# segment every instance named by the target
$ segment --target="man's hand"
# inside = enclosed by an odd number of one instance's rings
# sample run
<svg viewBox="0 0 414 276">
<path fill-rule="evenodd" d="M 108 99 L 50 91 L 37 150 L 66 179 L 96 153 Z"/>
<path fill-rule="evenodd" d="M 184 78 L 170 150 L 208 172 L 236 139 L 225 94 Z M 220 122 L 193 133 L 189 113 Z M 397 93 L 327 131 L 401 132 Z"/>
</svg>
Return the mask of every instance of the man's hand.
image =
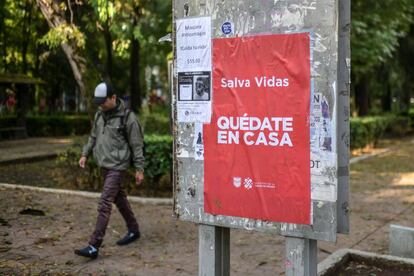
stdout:
<svg viewBox="0 0 414 276">
<path fill-rule="evenodd" d="M 142 182 L 144 178 L 144 172 L 140 171 L 136 171 L 135 176 L 137 186 L 141 185 Z"/>
<path fill-rule="evenodd" d="M 79 161 L 79 165 L 82 169 L 86 167 L 85 166 L 87 159 L 85 156 L 82 156 Z"/>
</svg>

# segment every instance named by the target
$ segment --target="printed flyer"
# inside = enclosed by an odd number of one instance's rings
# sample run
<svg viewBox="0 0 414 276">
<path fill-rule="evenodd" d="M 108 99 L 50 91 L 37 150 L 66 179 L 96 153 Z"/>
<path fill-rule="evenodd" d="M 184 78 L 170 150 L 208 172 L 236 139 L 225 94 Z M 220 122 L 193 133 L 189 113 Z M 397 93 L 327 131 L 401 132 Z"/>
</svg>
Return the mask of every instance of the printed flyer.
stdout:
<svg viewBox="0 0 414 276">
<path fill-rule="evenodd" d="M 211 104 L 212 100 L 211 77 L 211 17 L 197 17 L 177 20 L 176 40 L 177 42 L 177 79 L 178 83 L 177 88 L 177 110 L 178 122 L 197 122 L 201 123 L 205 122 L 209 123 L 211 118 Z"/>
</svg>

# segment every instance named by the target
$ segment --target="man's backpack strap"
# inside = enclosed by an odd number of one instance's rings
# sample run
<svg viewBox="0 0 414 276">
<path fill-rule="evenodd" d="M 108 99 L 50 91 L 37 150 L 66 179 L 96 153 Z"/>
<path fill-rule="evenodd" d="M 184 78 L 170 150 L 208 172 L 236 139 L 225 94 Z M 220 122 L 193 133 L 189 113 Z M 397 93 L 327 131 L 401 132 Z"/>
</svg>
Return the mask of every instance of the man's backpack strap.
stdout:
<svg viewBox="0 0 414 276">
<path fill-rule="evenodd" d="M 120 128 L 121 128 L 123 133 L 122 133 L 125 139 L 129 146 L 129 139 L 128 135 L 126 122 L 128 121 L 128 118 L 131 113 L 131 110 L 129 109 L 125 109 L 125 111 L 124 115 L 120 117 L 121 123 Z"/>
</svg>

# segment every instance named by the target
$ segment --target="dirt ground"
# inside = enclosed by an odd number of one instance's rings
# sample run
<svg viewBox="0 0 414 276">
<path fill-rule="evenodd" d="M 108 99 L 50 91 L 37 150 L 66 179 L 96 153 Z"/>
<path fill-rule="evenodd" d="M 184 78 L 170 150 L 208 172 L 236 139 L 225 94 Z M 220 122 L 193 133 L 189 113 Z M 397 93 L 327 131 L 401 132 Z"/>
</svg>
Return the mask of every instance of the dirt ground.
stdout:
<svg viewBox="0 0 414 276">
<path fill-rule="evenodd" d="M 0 188 L 0 275 L 170 275 L 196 275 L 198 270 L 198 248 L 197 227 L 191 223 L 177 221 L 172 215 L 172 206 L 159 206 L 132 204 L 140 223 L 142 237 L 139 241 L 125 247 L 117 247 L 114 242 L 125 233 L 125 227 L 118 211 L 114 210 L 103 246 L 98 259 L 91 261 L 74 255 L 72 250 L 85 246 L 93 229 L 96 215 L 97 199 L 89 199 L 77 196 L 58 195 L 48 193 L 6 189 Z M 414 154 L 414 143 L 410 138 L 400 141 L 387 142 L 386 146 L 392 149 L 386 153 L 351 165 L 351 235 L 339 235 L 337 243 L 318 242 L 318 256 L 319 262 L 339 248 L 351 248 L 384 254 L 388 251 L 389 224 L 399 224 L 414 228 L 414 163 L 411 158 Z M 231 275 L 283 275 L 284 265 L 284 238 L 260 233 L 238 230 L 231 230 Z M 45 216 L 22 215 L 18 213 L 29 208 L 45 211 Z"/>
</svg>

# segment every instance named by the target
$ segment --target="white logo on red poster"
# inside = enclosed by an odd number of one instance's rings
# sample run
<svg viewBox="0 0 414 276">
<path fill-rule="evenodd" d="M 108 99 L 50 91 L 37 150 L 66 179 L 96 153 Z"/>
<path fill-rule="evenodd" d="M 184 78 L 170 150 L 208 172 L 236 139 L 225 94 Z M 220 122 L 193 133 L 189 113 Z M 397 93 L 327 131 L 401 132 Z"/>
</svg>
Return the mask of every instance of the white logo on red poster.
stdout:
<svg viewBox="0 0 414 276">
<path fill-rule="evenodd" d="M 241 177 L 234 177 L 233 180 L 233 184 L 236 188 L 240 188 L 241 186 Z"/>
<path fill-rule="evenodd" d="M 250 178 L 246 178 L 244 181 L 244 186 L 247 190 L 252 189 L 253 185 L 253 180 Z"/>
</svg>

